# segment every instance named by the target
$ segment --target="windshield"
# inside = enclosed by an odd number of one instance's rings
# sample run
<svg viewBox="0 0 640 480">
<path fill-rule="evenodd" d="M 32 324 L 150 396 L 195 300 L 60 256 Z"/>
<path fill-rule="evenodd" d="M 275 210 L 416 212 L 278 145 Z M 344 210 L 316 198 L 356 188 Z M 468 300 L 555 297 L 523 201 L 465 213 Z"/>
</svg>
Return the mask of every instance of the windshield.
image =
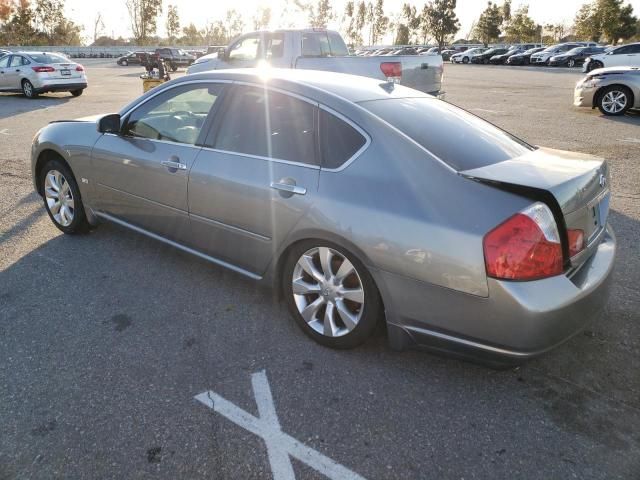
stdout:
<svg viewBox="0 0 640 480">
<path fill-rule="evenodd" d="M 588 47 L 576 47 L 566 52 L 567 55 L 575 55 L 583 52 L 588 49 L 586 48 Z"/>
<path fill-rule="evenodd" d="M 41 53 L 43 54 L 29 54 L 28 56 L 37 63 L 45 64 L 60 63 L 69 63 L 69 59 L 61 55 L 55 54 Z"/>
<path fill-rule="evenodd" d="M 431 98 L 401 98 L 359 102 L 361 106 L 398 129 L 440 159 L 456 170 L 461 171 L 477 168 L 496 163 L 523 155 L 532 150 L 531 146 L 486 121 L 451 104 Z"/>
</svg>

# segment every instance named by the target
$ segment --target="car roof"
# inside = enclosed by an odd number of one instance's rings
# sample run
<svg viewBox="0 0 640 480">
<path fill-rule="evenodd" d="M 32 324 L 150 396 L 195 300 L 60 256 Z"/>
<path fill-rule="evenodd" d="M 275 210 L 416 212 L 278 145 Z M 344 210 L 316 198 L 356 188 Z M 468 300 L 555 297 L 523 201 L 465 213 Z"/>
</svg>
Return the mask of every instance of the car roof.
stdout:
<svg viewBox="0 0 640 480">
<path fill-rule="evenodd" d="M 235 69 L 210 71 L 185 76 L 175 80 L 176 83 L 186 82 L 197 79 L 221 80 L 262 84 L 269 84 L 274 87 L 292 91 L 311 90 L 342 98 L 355 103 L 364 101 L 395 98 L 418 97 L 432 97 L 426 93 L 382 80 L 348 74 L 314 70 L 266 68 L 264 69 Z M 316 97 L 309 92 L 310 96 Z"/>
</svg>

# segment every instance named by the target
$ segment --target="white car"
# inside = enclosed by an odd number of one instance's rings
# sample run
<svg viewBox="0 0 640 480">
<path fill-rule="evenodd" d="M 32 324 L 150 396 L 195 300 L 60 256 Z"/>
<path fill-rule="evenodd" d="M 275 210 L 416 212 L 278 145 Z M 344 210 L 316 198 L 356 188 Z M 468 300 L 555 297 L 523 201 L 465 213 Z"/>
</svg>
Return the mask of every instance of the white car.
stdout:
<svg viewBox="0 0 640 480">
<path fill-rule="evenodd" d="M 481 46 L 476 48 L 472 48 L 462 52 L 452 55 L 450 58 L 451 63 L 461 63 L 468 64 L 474 56 L 484 52 L 489 49 Z"/>
<path fill-rule="evenodd" d="M 618 67 L 623 66 L 636 67 L 640 67 L 640 42 L 621 46 L 613 49 L 605 53 L 593 55 L 586 59 L 583 68 L 583 72 L 589 72 L 592 70 L 605 67 Z"/>
</svg>

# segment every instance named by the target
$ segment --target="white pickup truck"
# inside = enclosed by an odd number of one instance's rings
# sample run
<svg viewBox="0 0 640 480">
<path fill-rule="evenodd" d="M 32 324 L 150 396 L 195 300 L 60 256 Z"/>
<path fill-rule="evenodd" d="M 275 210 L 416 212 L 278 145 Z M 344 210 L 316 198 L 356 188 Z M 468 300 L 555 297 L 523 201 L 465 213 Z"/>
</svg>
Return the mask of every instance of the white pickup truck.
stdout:
<svg viewBox="0 0 640 480">
<path fill-rule="evenodd" d="M 349 55 L 348 49 L 340 34 L 334 31 L 321 29 L 287 29 L 271 31 L 259 31 L 245 34 L 237 38 L 228 46 L 219 52 L 210 54 L 197 59 L 187 70 L 187 74 L 196 73 L 215 69 L 250 68 L 257 67 L 265 63 L 273 67 L 319 70 L 338 72 L 395 81 L 412 88 L 438 96 L 442 96 L 443 61 L 439 54 L 362 56 Z"/>
</svg>

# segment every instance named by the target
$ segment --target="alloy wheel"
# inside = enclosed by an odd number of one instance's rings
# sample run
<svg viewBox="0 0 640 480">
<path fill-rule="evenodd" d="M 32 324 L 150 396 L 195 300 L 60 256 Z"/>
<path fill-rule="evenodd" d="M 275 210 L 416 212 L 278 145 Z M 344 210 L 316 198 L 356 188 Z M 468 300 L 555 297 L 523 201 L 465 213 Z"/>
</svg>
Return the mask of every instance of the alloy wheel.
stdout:
<svg viewBox="0 0 640 480">
<path fill-rule="evenodd" d="M 567 64 L 569 68 L 573 68 L 575 65 L 575 60 L 573 59 L 569 59 L 568 64 Z"/>
<path fill-rule="evenodd" d="M 329 337 L 339 337 L 347 334 L 355 329 L 362 317 L 365 304 L 364 288 L 361 278 L 353 264 L 341 253 L 329 247 L 316 247 L 306 251 L 298 260 L 293 270 L 292 289 L 295 306 L 307 325 L 320 334 Z"/>
<path fill-rule="evenodd" d="M 75 211 L 75 207 L 73 195 L 69 183 L 62 173 L 57 170 L 52 170 L 47 173 L 45 179 L 44 192 L 47 206 L 52 216 L 57 223 L 62 226 L 67 227 L 73 222 Z"/>
<path fill-rule="evenodd" d="M 25 81 L 23 84 L 23 93 L 24 93 L 26 97 L 32 97 L 33 95 L 33 86 L 29 81 Z"/>
<path fill-rule="evenodd" d="M 612 114 L 616 114 L 621 112 L 626 107 L 627 103 L 627 96 L 624 91 L 615 90 L 611 90 L 604 95 L 601 101 L 602 108 L 608 113 Z"/>
</svg>

